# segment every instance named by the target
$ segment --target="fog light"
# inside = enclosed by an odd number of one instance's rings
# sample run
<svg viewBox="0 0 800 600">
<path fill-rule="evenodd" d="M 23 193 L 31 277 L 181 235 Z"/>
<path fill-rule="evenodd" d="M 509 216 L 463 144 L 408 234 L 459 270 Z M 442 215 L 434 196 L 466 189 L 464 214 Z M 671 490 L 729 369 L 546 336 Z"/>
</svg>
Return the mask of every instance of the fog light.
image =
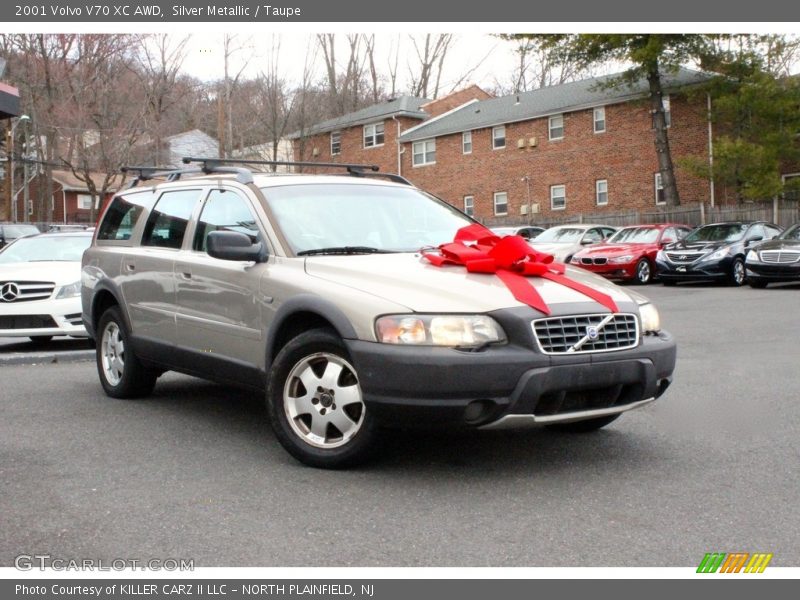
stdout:
<svg viewBox="0 0 800 600">
<path fill-rule="evenodd" d="M 467 424 L 477 424 L 487 419 L 494 410 L 496 404 L 490 400 L 476 400 L 467 405 L 464 412 L 464 419 Z"/>
</svg>

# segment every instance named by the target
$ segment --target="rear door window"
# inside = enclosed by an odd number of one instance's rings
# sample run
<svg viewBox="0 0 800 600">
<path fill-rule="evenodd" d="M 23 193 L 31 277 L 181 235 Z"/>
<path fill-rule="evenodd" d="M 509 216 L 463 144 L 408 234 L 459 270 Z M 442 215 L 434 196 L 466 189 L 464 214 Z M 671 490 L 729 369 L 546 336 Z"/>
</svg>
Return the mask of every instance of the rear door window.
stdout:
<svg viewBox="0 0 800 600">
<path fill-rule="evenodd" d="M 151 246 L 175 249 L 181 248 L 190 217 L 200 196 L 200 189 L 188 190 L 166 191 L 160 197 L 148 218 L 142 238 L 142 246 Z"/>
<path fill-rule="evenodd" d="M 106 212 L 98 230 L 97 240 L 129 240 L 138 221 L 145 209 L 149 209 L 152 205 L 153 194 L 138 193 L 127 196 L 118 196 L 114 198 Z"/>
</svg>

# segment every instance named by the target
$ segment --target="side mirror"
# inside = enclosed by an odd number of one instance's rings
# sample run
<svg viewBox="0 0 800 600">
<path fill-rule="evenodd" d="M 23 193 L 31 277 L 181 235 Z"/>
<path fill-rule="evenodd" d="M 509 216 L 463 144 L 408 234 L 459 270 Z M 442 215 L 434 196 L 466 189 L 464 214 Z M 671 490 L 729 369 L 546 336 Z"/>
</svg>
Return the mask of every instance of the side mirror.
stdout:
<svg viewBox="0 0 800 600">
<path fill-rule="evenodd" d="M 223 260 L 238 261 L 248 261 L 263 262 L 266 258 L 266 253 L 262 242 L 257 242 L 253 243 L 250 237 L 243 233 L 231 231 L 214 231 L 208 234 L 207 241 L 207 251 L 210 256 Z"/>
<path fill-rule="evenodd" d="M 580 245 L 586 246 L 596 242 L 592 241 L 594 240 L 584 238 L 584 239 L 581 240 Z"/>
<path fill-rule="evenodd" d="M 747 241 L 745 245 L 748 246 L 756 242 L 764 240 L 763 236 L 757 236 L 747 240 Z"/>
</svg>

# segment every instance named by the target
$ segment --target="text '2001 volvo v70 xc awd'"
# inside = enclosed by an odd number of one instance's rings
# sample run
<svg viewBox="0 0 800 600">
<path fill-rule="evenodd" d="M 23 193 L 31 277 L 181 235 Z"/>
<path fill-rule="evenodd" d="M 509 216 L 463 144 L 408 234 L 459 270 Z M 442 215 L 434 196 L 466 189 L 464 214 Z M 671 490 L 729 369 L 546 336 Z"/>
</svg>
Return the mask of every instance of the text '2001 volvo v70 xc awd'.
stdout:
<svg viewBox="0 0 800 600">
<path fill-rule="evenodd" d="M 590 431 L 610 423 L 622 413 L 658 398 L 669 387 L 677 353 L 674 341 L 660 326 L 658 311 L 646 298 L 579 269 L 553 262 L 551 256 L 535 252 L 520 236 L 499 237 L 462 213 L 395 176 L 351 165 L 346 175 L 261 174 L 214 159 L 184 159 L 200 165 L 167 174 L 140 169 L 135 185 L 117 194 L 103 213 L 93 244 L 83 257 L 83 316 L 90 334 L 96 338 L 99 379 L 108 396 L 126 398 L 148 395 L 161 372 L 173 370 L 265 392 L 269 419 L 279 441 L 297 459 L 312 466 L 333 468 L 352 465 L 368 456 L 383 426 L 405 425 L 491 427 L 517 422 L 535 422 L 575 431 Z"/>
</svg>

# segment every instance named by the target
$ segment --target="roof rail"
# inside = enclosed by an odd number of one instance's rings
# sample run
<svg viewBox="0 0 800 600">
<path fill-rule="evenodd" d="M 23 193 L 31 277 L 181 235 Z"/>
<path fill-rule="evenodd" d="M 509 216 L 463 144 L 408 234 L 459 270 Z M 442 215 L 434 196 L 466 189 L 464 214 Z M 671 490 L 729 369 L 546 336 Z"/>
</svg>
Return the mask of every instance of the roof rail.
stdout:
<svg viewBox="0 0 800 600">
<path fill-rule="evenodd" d="M 186 164 L 198 161 L 204 165 L 203 169 L 213 168 L 217 173 L 227 168 L 217 165 L 232 164 L 271 166 L 289 166 L 335 168 L 345 169 L 349 175 L 359 177 L 381 177 L 397 183 L 412 185 L 410 181 L 399 175 L 391 173 L 379 173 L 379 165 L 369 164 L 333 163 L 302 161 L 276 161 L 240 159 L 205 158 L 191 157 L 185 157 L 181 160 Z M 237 171 L 228 171 L 233 172 L 245 171 L 241 169 Z"/>
<path fill-rule="evenodd" d="M 166 177 L 167 181 L 174 181 L 179 179 L 182 174 L 199 173 L 203 171 L 198 168 L 193 168 L 177 169 L 173 167 L 139 166 L 123 166 L 120 170 L 124 175 L 134 171 L 136 175 L 129 185 L 128 189 L 135 187 L 141 182 L 150 180 L 160 177 Z"/>
</svg>

